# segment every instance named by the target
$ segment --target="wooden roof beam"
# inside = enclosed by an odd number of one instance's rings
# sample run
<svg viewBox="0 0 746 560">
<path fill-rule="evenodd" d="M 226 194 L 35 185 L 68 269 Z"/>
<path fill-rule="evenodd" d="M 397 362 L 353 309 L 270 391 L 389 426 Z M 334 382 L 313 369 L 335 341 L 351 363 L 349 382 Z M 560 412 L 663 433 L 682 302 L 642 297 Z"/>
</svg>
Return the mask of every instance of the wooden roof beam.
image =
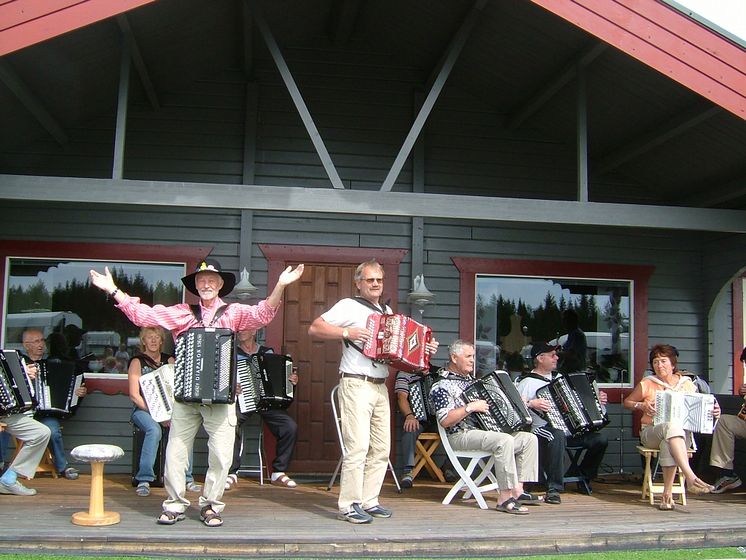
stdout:
<svg viewBox="0 0 746 560">
<path fill-rule="evenodd" d="M 64 146 L 68 141 L 68 137 L 63 128 L 54 116 L 52 116 L 38 97 L 18 75 L 5 58 L 0 58 L 0 79 L 36 119 L 40 124 L 54 139 L 59 145 Z"/>
<path fill-rule="evenodd" d="M 245 0 L 249 9 L 275 63 L 304 124 L 334 189 L 346 189 L 332 161 L 328 151 L 314 122 L 281 52 L 276 42 L 256 0 Z"/>
<path fill-rule="evenodd" d="M 476 0 L 465 17 L 452 39 L 441 60 L 439 73 L 433 81 L 432 85 L 392 166 L 380 189 L 381 193 L 391 191 L 396 180 L 437 100 L 470 34 L 488 0 Z"/>
<path fill-rule="evenodd" d="M 558 74 L 548 80 L 541 89 L 524 96 L 527 100 L 524 104 L 511 110 L 505 126 L 509 129 L 517 129 L 528 119 L 542 108 L 554 95 L 576 77 L 578 67 L 586 67 L 609 47 L 604 43 L 597 43 L 577 55 L 560 70 Z"/>
<path fill-rule="evenodd" d="M 560 224 L 589 226 L 649 228 L 657 230 L 677 230 L 746 233 L 746 210 L 706 209 L 675 206 L 604 203 L 421 193 L 378 192 L 347 189 L 334 189 L 210 183 L 98 179 L 75 177 L 49 177 L 0 174 L 0 199 L 95 204 L 141 205 L 186 208 L 216 208 L 287 212 L 311 212 L 323 214 L 378 215 L 383 207 L 389 216 L 437 218 L 466 223 L 473 221 Z"/>
<path fill-rule="evenodd" d="M 615 169 L 624 163 L 637 157 L 674 138 L 679 136 L 704 121 L 724 111 L 723 109 L 710 103 L 700 103 L 676 115 L 652 130 L 635 138 L 604 156 L 597 159 L 593 168 L 594 175 L 603 175 Z"/>
<path fill-rule="evenodd" d="M 363 4 L 363 0 L 335 0 L 332 4 L 332 8 L 330 14 L 328 27 L 330 40 L 337 47 L 347 44 L 353 32 L 355 23 L 361 10 Z"/>
<path fill-rule="evenodd" d="M 141 51 L 134 35 L 126 14 L 119 14 L 116 19 L 122 34 L 128 39 L 130 51 L 130 55 L 136 71 L 151 106 L 155 110 L 160 110 L 160 103 L 146 65 L 142 56 Z"/>
</svg>

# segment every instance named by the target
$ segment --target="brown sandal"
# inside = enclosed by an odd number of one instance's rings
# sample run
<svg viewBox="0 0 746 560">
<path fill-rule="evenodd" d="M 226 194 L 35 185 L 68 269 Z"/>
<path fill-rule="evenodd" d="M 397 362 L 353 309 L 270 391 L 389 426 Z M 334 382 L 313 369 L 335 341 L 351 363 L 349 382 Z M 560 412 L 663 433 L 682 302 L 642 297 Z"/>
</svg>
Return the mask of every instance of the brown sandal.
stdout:
<svg viewBox="0 0 746 560">
<path fill-rule="evenodd" d="M 218 527 L 222 525 L 223 521 L 220 513 L 214 511 L 210 505 L 202 507 L 200 514 L 200 518 L 204 524 L 209 527 Z"/>
</svg>

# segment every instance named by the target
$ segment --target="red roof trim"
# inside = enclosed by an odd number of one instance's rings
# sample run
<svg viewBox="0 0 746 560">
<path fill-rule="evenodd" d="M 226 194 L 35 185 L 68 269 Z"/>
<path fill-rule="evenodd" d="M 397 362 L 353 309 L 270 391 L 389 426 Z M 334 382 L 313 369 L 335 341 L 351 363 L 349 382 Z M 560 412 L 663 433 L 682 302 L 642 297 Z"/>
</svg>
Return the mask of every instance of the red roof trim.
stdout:
<svg viewBox="0 0 746 560">
<path fill-rule="evenodd" d="M 561 2 L 554 0 L 531 0 L 531 1 L 605 41 L 738 116 L 746 120 L 746 51 L 725 38 L 670 7 L 653 0 L 569 0 Z"/>
<path fill-rule="evenodd" d="M 10 53 L 65 33 L 136 8 L 156 0 L 65 0 L 53 2 L 46 0 L 12 0 L 0 6 L 0 56 Z"/>
</svg>

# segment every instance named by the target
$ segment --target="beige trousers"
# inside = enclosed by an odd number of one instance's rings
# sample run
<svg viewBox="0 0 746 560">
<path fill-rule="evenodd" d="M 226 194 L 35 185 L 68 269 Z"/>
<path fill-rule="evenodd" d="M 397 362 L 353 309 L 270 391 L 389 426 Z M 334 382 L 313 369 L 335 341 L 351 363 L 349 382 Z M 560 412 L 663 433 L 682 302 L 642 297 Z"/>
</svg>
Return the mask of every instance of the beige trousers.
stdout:
<svg viewBox="0 0 746 560">
<path fill-rule="evenodd" d="M 732 470 L 734 466 L 735 444 L 735 439 L 746 439 L 746 422 L 734 415 L 721 415 L 716 426 L 713 434 L 712 445 L 710 456 L 710 464 L 717 467 L 725 469 Z"/>
<path fill-rule="evenodd" d="M 390 407 L 386 383 L 376 384 L 361 379 L 351 378 L 340 378 L 338 393 L 342 434 L 346 452 L 341 469 L 340 492 L 338 503 L 340 512 L 349 512 L 353 503 L 359 503 L 365 510 L 379 504 L 378 498 L 387 469 L 390 449 Z"/>
<path fill-rule="evenodd" d="M 684 437 L 687 449 L 691 444 L 691 434 L 680 426 L 669 422 L 665 422 L 657 425 L 650 424 L 643 427 L 640 433 L 640 440 L 643 446 L 650 448 L 659 448 L 659 465 L 663 467 L 675 466 L 676 463 L 670 452 L 668 440 L 673 437 Z"/>
<path fill-rule="evenodd" d="M 224 492 L 224 486 L 232 460 L 236 423 L 236 404 L 218 404 L 208 405 L 174 402 L 173 412 L 166 451 L 164 482 L 168 497 L 162 504 L 164 510 L 182 513 L 189 507 L 190 503 L 186 498 L 186 472 L 192 452 L 194 440 L 199 429 L 203 424 L 208 436 L 208 467 L 202 494 L 199 498 L 199 508 L 210 505 L 215 512 L 221 512 L 225 506 L 221 499 Z"/>
<path fill-rule="evenodd" d="M 515 488 L 518 482 L 529 482 L 538 480 L 538 440 L 535 435 L 527 432 L 518 432 L 511 434 L 473 429 L 454 433 L 448 436 L 449 443 L 454 450 L 465 451 L 484 451 L 492 453 L 495 460 L 494 474 L 501 491 Z"/>
</svg>

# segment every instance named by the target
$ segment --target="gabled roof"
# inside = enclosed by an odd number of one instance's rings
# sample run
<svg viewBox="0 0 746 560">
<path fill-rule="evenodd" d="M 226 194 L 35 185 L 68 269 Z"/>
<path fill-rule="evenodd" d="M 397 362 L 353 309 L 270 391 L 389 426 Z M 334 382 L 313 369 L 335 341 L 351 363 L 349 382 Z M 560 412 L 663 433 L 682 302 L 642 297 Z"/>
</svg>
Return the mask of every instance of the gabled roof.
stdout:
<svg viewBox="0 0 746 560">
<path fill-rule="evenodd" d="M 653 0 L 530 0 L 632 56 L 740 117 L 746 120 L 746 50 L 668 6 Z"/>
<path fill-rule="evenodd" d="M 155 0 L 10 0 L 0 4 L 0 57 L 7 54 L 82 27 L 155 1 Z"/>
</svg>

